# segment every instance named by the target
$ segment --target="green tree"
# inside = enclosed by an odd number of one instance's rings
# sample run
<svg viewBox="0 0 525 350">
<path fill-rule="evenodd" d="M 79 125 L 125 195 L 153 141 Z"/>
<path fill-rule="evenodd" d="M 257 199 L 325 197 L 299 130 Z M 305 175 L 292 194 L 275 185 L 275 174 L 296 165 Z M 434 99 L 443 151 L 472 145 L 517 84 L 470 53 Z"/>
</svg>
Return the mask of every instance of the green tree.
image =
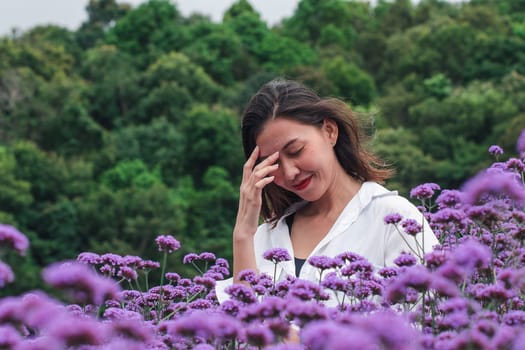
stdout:
<svg viewBox="0 0 525 350">
<path fill-rule="evenodd" d="M 224 168 L 230 176 L 239 176 L 242 168 L 243 160 L 239 129 L 239 122 L 236 116 L 229 110 L 220 107 L 210 108 L 204 105 L 196 105 L 188 114 L 184 120 L 180 123 L 181 132 L 184 136 L 184 155 L 182 168 L 184 174 L 191 175 L 196 186 L 200 186 L 204 180 L 203 177 L 211 166 L 220 166 Z"/>
<path fill-rule="evenodd" d="M 396 172 L 395 176 L 387 182 L 387 187 L 393 190 L 397 190 L 403 195 L 408 196 L 410 189 L 423 182 L 432 182 L 435 178 L 433 171 L 436 162 L 429 156 L 423 153 L 417 146 L 417 137 L 409 130 L 402 128 L 390 129 L 386 129 L 378 130 L 373 140 L 372 146 L 375 152 L 390 165 Z"/>
<path fill-rule="evenodd" d="M 344 41 L 335 40 L 336 43 L 343 44 L 345 48 L 351 48 L 358 34 L 369 26 L 369 14 L 370 9 L 368 4 L 362 2 L 330 0 L 303 0 L 298 3 L 297 8 L 293 15 L 283 21 L 283 34 L 290 36 L 301 42 L 307 42 L 314 47 L 321 44 L 334 44 L 334 38 L 344 38 Z M 331 39 L 327 40 L 330 35 Z"/>
<path fill-rule="evenodd" d="M 163 182 L 170 186 L 175 185 L 179 177 L 183 175 L 182 169 L 183 159 L 185 158 L 184 149 L 184 137 L 175 125 L 162 118 L 153 120 L 150 124 L 134 125 L 118 129 L 111 135 L 110 146 L 114 151 L 116 161 L 140 159 L 150 169 L 158 169 Z"/>
<path fill-rule="evenodd" d="M 312 65 L 317 62 L 317 54 L 311 47 L 294 39 L 271 33 L 264 37 L 256 49 L 257 51 L 257 57 L 260 62 L 264 70 L 280 74 L 284 74 L 295 67 Z"/>
<path fill-rule="evenodd" d="M 119 3 L 115 0 L 89 0 L 86 10 L 88 17 L 76 33 L 76 38 L 79 44 L 85 49 L 90 48 L 103 41 L 106 32 L 115 22 L 126 15 L 129 11 L 131 9 L 129 4 L 123 3 Z"/>
<path fill-rule="evenodd" d="M 183 48 L 182 52 L 188 56 L 192 61 L 202 67 L 210 77 L 214 79 L 217 83 L 228 86 L 234 84 L 236 70 L 233 68 L 244 64 L 244 59 L 242 52 L 241 40 L 230 27 L 222 24 L 214 24 L 210 22 L 206 24 L 206 28 L 202 31 L 202 27 L 196 31 L 199 35 L 194 34 L 190 35 L 195 39 L 188 45 Z"/>
<path fill-rule="evenodd" d="M 13 153 L 7 148 L 3 146 L 0 146 L 0 217 L 4 219 L 6 223 L 17 225 L 17 214 L 29 206 L 33 200 L 30 190 L 30 183 L 19 177 L 16 173 L 17 162 Z"/>
<path fill-rule="evenodd" d="M 130 110 L 136 108 L 137 101 L 144 93 L 141 88 L 139 71 L 134 67 L 132 58 L 129 55 L 118 50 L 115 46 L 107 45 L 102 45 L 85 52 L 83 61 L 80 72 L 83 78 L 87 80 L 88 84 L 85 90 L 89 115 L 98 123 L 106 129 L 112 129 L 118 125 L 123 124 Z"/>
<path fill-rule="evenodd" d="M 146 123 L 158 117 L 163 117 L 172 122 L 178 123 L 183 117 L 184 113 L 188 111 L 193 103 L 203 101 L 201 102 L 214 103 L 220 95 L 219 87 L 206 73 L 203 68 L 194 64 L 185 54 L 173 52 L 168 54 L 160 56 L 156 62 L 149 66 L 143 77 L 143 83 L 148 93 L 139 101 L 136 109 L 130 112 L 130 121 L 137 123 Z"/>
<path fill-rule="evenodd" d="M 187 29 L 184 25 L 184 20 L 174 3 L 168 0 L 150 0 L 129 11 L 126 15 L 116 22 L 114 26 L 108 30 L 106 37 L 107 42 L 116 46 L 121 50 L 133 56 L 140 67 L 146 67 L 162 54 L 181 49 L 193 39 L 188 37 Z"/>
<path fill-rule="evenodd" d="M 338 56 L 323 63 L 322 68 L 327 78 L 331 80 L 335 86 L 336 89 L 333 93 L 337 96 L 349 101 L 356 105 L 369 105 L 372 101 L 376 94 L 374 81 L 371 76 L 351 62 L 347 62 L 342 56 Z"/>
<path fill-rule="evenodd" d="M 238 204 L 238 184 L 232 184 L 232 180 L 227 171 L 219 166 L 210 166 L 203 177 L 202 185 L 196 189 L 191 178 L 186 178 L 186 182 L 181 182 L 177 190 L 178 194 L 187 205 L 185 212 L 187 223 L 186 233 L 181 237 L 182 249 L 184 253 L 207 251 L 220 252 L 221 257 L 232 259 L 231 237 Z"/>
<path fill-rule="evenodd" d="M 241 49 L 238 64 L 232 67 L 235 80 L 243 80 L 256 73 L 262 63 L 259 57 L 259 45 L 267 36 L 271 34 L 267 25 L 260 17 L 259 13 L 256 12 L 246 0 L 239 0 L 230 7 L 225 13 L 223 22 L 230 30 L 234 31 L 241 42 Z"/>
</svg>

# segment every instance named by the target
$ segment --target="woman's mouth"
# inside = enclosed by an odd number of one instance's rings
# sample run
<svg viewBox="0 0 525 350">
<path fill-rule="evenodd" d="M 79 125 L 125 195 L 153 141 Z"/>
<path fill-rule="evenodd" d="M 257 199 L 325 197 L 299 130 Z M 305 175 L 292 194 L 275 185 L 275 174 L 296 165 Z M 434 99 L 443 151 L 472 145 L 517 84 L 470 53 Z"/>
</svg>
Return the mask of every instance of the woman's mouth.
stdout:
<svg viewBox="0 0 525 350">
<path fill-rule="evenodd" d="M 298 191 L 304 190 L 309 184 L 312 178 L 312 176 L 309 176 L 309 177 L 303 180 L 295 185 L 293 185 L 293 188 Z"/>
</svg>

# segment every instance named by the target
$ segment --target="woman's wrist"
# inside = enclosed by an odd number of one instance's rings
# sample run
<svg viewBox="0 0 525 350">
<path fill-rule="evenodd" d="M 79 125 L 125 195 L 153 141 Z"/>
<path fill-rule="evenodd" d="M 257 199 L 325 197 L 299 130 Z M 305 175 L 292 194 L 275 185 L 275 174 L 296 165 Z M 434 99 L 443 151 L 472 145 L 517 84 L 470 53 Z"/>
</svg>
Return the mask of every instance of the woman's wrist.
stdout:
<svg viewBox="0 0 525 350">
<path fill-rule="evenodd" d="M 233 237 L 233 241 L 234 245 L 238 245 L 253 244 L 254 233 L 250 231 L 242 230 L 236 231 L 238 230 L 234 230 Z"/>
</svg>

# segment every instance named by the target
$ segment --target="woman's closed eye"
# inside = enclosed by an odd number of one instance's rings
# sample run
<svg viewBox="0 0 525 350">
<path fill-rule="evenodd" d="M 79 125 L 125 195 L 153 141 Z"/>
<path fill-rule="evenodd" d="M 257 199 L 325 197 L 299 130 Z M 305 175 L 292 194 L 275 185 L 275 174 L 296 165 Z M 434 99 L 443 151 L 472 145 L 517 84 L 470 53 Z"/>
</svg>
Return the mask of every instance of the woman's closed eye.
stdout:
<svg viewBox="0 0 525 350">
<path fill-rule="evenodd" d="M 291 157 L 296 157 L 300 155 L 304 147 L 302 147 L 296 150 L 290 151 L 289 150 L 288 155 Z"/>
</svg>

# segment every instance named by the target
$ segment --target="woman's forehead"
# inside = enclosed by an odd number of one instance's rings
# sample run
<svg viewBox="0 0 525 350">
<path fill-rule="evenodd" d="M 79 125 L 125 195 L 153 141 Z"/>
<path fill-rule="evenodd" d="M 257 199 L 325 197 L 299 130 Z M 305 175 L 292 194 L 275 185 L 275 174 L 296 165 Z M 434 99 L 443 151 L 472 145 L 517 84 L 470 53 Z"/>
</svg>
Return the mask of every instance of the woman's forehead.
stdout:
<svg viewBox="0 0 525 350">
<path fill-rule="evenodd" d="M 259 147 L 261 157 L 266 157 L 277 151 L 283 150 L 292 145 L 296 142 L 308 137 L 315 128 L 312 126 L 306 124 L 283 118 L 278 118 L 269 121 L 265 124 L 262 130 L 256 138 L 256 143 Z"/>
</svg>

